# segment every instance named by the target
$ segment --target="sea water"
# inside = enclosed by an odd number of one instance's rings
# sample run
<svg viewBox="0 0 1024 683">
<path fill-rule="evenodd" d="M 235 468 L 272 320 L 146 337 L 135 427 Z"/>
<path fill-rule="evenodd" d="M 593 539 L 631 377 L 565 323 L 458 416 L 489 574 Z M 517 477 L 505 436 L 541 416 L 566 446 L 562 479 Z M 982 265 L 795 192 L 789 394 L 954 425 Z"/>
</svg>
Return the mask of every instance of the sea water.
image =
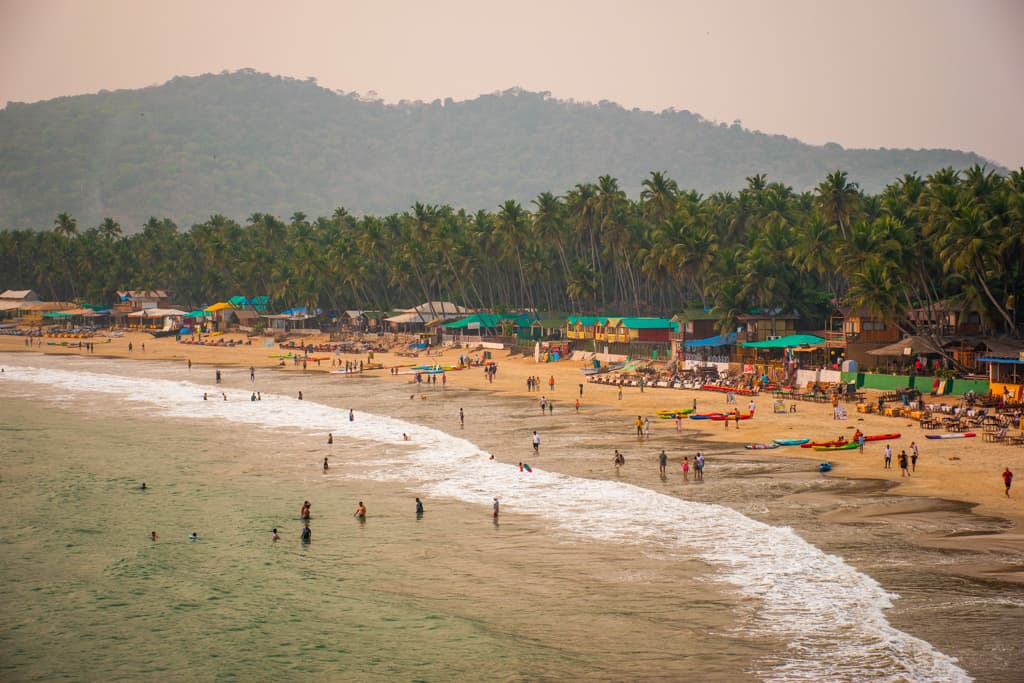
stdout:
<svg viewBox="0 0 1024 683">
<path fill-rule="evenodd" d="M 898 597 L 839 556 L 820 550 L 791 528 L 754 518 L 771 500 L 751 463 L 720 463 L 713 476 L 721 480 L 730 469 L 751 483 L 740 496 L 716 489 L 729 506 L 701 500 L 719 484 L 697 488 L 692 496 L 608 476 L 585 476 L 600 467 L 590 451 L 613 435 L 594 414 L 589 425 L 538 418 L 532 406 L 465 391 L 412 392 L 402 385 L 260 370 L 254 383 L 239 369 L 218 386 L 208 370 L 177 365 L 8 355 L 0 389 L 5 452 L 2 670 L 6 680 L 181 678 L 207 680 L 331 679 L 338 680 L 466 680 L 667 679 L 797 681 L 971 681 L 957 660 L 886 619 Z M 299 542 L 301 500 L 313 501 L 312 543 Z M 527 444 L 537 424 L 544 436 L 539 454 Z M 359 499 L 370 507 L 365 523 L 351 517 Z M 428 509 L 421 519 L 413 514 L 413 497 L 421 497 Z M 489 514 L 495 497 L 503 510 L 497 521 Z M 459 406 L 468 412 L 466 428 L 456 420 Z M 283 539 L 269 540 L 275 526 Z"/>
</svg>

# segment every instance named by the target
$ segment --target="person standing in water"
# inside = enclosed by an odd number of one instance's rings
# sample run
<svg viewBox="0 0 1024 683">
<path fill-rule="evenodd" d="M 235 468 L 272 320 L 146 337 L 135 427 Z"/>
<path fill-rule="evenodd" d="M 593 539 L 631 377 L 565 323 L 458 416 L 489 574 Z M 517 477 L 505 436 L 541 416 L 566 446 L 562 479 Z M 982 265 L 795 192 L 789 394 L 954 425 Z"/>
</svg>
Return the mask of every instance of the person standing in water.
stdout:
<svg viewBox="0 0 1024 683">
<path fill-rule="evenodd" d="M 424 508 L 422 502 L 417 496 L 415 499 L 415 510 L 417 517 L 422 516 L 424 512 Z"/>
<path fill-rule="evenodd" d="M 277 528 L 273 528 L 272 533 L 272 541 L 276 542 L 280 539 L 279 534 Z"/>
<path fill-rule="evenodd" d="M 354 422 L 354 411 L 355 410 L 351 409 L 349 411 L 349 420 L 350 422 Z"/>
<path fill-rule="evenodd" d="M 326 456 L 323 461 L 323 471 L 325 474 L 328 472 L 329 468 L 328 458 Z"/>
<path fill-rule="evenodd" d="M 332 445 L 333 443 L 333 437 L 332 433 L 329 433 L 327 443 L 328 445 Z"/>
<path fill-rule="evenodd" d="M 500 507 L 499 499 L 496 496 L 493 500 L 493 504 L 492 508 L 493 512 L 493 517 L 496 521 L 499 515 Z"/>
<path fill-rule="evenodd" d="M 157 538 L 157 535 L 156 531 L 152 531 L 151 534 L 151 541 L 156 542 Z"/>
<path fill-rule="evenodd" d="M 359 501 L 354 516 L 361 521 L 365 519 L 366 515 L 366 508 L 364 505 L 363 501 Z"/>
<path fill-rule="evenodd" d="M 460 407 L 459 411 L 460 427 L 464 427 L 464 412 L 463 408 Z"/>
<path fill-rule="evenodd" d="M 535 453 L 539 453 L 540 438 L 537 432 L 534 430 L 532 439 L 533 441 L 533 449 Z"/>
<path fill-rule="evenodd" d="M 309 543 L 311 540 L 311 528 L 307 522 L 303 527 L 301 534 L 301 541 L 304 543 Z"/>
<path fill-rule="evenodd" d="M 659 472 L 662 477 L 665 477 L 667 473 L 667 461 L 668 459 L 665 450 L 662 450 L 659 456 Z"/>
</svg>

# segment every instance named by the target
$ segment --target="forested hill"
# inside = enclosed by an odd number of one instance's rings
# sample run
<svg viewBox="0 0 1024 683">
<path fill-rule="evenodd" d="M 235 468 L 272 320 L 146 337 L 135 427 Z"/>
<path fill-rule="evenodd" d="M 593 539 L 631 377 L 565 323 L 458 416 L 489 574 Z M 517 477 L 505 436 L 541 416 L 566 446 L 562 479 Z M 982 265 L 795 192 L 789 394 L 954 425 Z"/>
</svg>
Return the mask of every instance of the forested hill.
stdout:
<svg viewBox="0 0 1024 683">
<path fill-rule="evenodd" d="M 874 193 L 906 172 L 927 173 L 947 165 L 959 169 L 987 161 L 974 154 L 948 150 L 844 150 L 839 145 L 812 146 L 790 138 L 709 122 L 687 111 L 649 112 L 625 109 L 613 103 L 585 104 L 555 100 L 545 94 L 513 90 L 462 102 L 444 101 L 388 104 L 324 89 L 314 83 L 246 71 L 175 79 L 156 87 L 63 98 L 32 104 L 10 103 L 0 114 L 0 229 L 51 229 L 57 213 L 70 212 L 84 229 L 112 216 L 131 234 L 151 216 L 169 217 L 184 228 L 218 213 L 241 221 L 256 211 L 287 217 L 300 210 L 311 216 L 328 215 L 339 205 L 354 213 L 386 214 L 406 210 L 416 201 L 489 211 L 508 198 L 527 204 L 541 192 L 559 193 L 608 173 L 632 197 L 638 196 L 641 182 L 653 171 L 665 171 L 683 188 L 707 192 L 740 190 L 747 176 L 762 173 L 799 191 L 811 189 L 833 170 L 842 169 L 866 191 Z"/>
</svg>

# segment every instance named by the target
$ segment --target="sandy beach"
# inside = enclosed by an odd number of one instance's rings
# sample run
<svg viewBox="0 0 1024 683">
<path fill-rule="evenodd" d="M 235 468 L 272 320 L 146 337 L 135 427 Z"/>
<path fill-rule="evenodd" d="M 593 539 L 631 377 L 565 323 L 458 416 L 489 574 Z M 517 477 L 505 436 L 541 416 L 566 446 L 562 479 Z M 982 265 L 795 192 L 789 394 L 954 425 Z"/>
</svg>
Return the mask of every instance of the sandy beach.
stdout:
<svg viewBox="0 0 1024 683">
<path fill-rule="evenodd" d="M 796 412 L 772 414 L 770 394 L 756 397 L 756 417 L 742 422 L 738 431 L 733 424 L 700 420 L 684 420 L 684 429 L 721 443 L 733 444 L 738 451 L 747 443 L 768 443 L 777 438 L 828 440 L 844 434 L 849 439 L 857 428 L 868 434 L 901 433 L 894 441 L 868 442 L 863 455 L 854 450 L 823 453 L 796 447 L 785 447 L 761 452 L 762 457 L 802 458 L 817 463 L 828 459 L 834 466 L 829 476 L 875 479 L 888 483 L 891 493 L 956 501 L 969 505 L 980 515 L 1004 518 L 1012 522 L 1012 529 L 997 536 L 960 536 L 926 539 L 928 543 L 966 548 L 1024 549 L 1024 535 L 1018 531 L 1024 515 L 1019 485 L 1014 487 L 1009 498 L 1004 495 L 1001 474 L 1005 466 L 1024 478 L 1024 447 L 985 442 L 980 437 L 965 439 L 925 439 L 926 432 L 913 420 L 857 413 L 851 405 L 848 420 L 834 421 L 830 404 L 798 402 Z M 493 382 L 487 382 L 480 367 L 446 373 L 448 386 L 490 390 L 535 403 L 544 395 L 560 411 L 573 411 L 578 396 L 583 410 L 596 405 L 620 419 L 624 436 L 633 436 L 636 416 L 650 417 L 652 433 L 676 431 L 675 421 L 656 419 L 657 410 L 691 407 L 696 399 L 699 411 L 725 410 L 725 394 L 689 390 L 625 387 L 620 399 L 616 386 L 588 383 L 580 371 L 583 362 L 536 363 L 533 358 L 493 351 L 499 369 Z M 229 347 L 186 344 L 171 338 L 155 338 L 147 333 L 135 332 L 111 339 L 95 337 L 93 356 L 179 361 L 226 372 L 248 372 L 249 367 L 287 372 L 303 369 L 273 356 L 281 352 L 277 346 L 264 346 L 264 338 L 253 338 L 251 344 Z M 453 364 L 468 349 L 449 349 L 415 358 L 377 352 L 373 360 L 386 368 L 366 371 L 384 382 L 413 382 L 410 374 L 392 374 L 388 368 L 430 363 Z M 908 449 L 912 441 L 917 443 L 921 457 L 911 477 L 902 477 L 897 460 L 900 449 Z M 86 354 L 85 349 L 47 344 L 48 339 L 35 340 L 31 350 L 51 354 Z M 28 351 L 23 337 L 1 336 L 0 351 Z M 1000 579 L 1024 582 L 1024 568 L 1009 572 L 1002 568 Z M 883 449 L 890 442 L 894 452 L 892 469 L 883 469 Z M 331 372 L 331 360 L 307 364 L 307 371 Z M 540 377 L 541 391 L 528 392 L 527 377 Z M 340 354 L 340 360 L 368 360 L 365 354 Z M 749 398 L 738 396 L 738 407 L 745 412 Z M 243 335 L 225 335 L 222 339 L 246 340 Z M 309 344 L 326 341 L 326 337 L 308 339 Z M 650 466 L 654 471 L 658 465 L 652 455 Z M 555 378 L 554 391 L 549 388 L 549 378 Z M 851 518 L 859 513 L 846 511 Z"/>
</svg>

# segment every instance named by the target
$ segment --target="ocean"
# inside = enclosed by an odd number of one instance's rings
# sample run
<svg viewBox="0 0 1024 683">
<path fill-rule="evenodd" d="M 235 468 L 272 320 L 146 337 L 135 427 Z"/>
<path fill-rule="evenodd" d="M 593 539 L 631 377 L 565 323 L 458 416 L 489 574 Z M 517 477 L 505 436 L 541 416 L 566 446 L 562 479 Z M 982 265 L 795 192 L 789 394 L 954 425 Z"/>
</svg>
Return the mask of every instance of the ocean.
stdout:
<svg viewBox="0 0 1024 683">
<path fill-rule="evenodd" d="M 223 369 L 223 384 L 214 384 L 213 368 L 158 362 L 0 353 L 0 430 L 3 446 L 0 588 L 0 676 L 5 680 L 169 680 L 550 681 L 579 680 L 824 681 L 1019 681 L 1024 594 L 1020 587 L 959 576 L 947 567 L 979 558 L 913 543 L 915 534 L 1000 530 L 1002 522 L 971 516 L 965 506 L 935 501 L 925 506 L 887 495 L 875 483 L 818 476 L 809 462 L 731 453 L 685 432 L 638 444 L 630 421 L 602 409 L 541 415 L 534 401 L 463 387 L 415 387 L 373 378 L 269 370 Z M 701 448 L 709 458 L 704 482 L 682 481 L 677 461 Z M 836 508 L 876 505 L 877 520 L 853 524 L 827 521 Z M 300 505 L 310 500 L 312 542 L 301 542 Z M 658 478 L 656 456 L 665 447 L 673 462 L 668 478 Z M 618 473 L 610 462 L 614 447 L 628 458 Z M 365 522 L 352 517 L 360 500 L 369 508 Z M 530 439 L 535 429 L 543 440 L 536 454 Z M 493 498 L 500 500 L 501 516 L 491 516 Z M 414 514 L 416 496 L 424 502 L 424 515 Z"/>
</svg>

